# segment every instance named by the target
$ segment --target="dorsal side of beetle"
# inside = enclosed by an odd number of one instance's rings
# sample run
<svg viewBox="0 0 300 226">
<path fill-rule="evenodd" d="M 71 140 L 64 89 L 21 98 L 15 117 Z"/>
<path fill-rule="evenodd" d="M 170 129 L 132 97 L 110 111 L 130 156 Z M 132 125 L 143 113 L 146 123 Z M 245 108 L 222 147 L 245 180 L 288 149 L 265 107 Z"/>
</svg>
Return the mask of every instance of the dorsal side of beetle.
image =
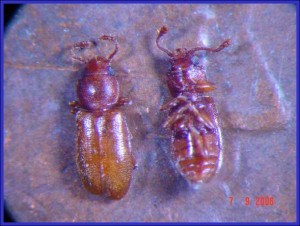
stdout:
<svg viewBox="0 0 300 226">
<path fill-rule="evenodd" d="M 164 26 L 159 29 L 156 41 L 157 47 L 168 55 L 171 67 L 167 74 L 167 82 L 170 92 L 174 99 L 161 106 L 161 110 L 169 110 L 169 115 L 164 124 L 164 128 L 168 128 L 172 131 L 171 140 L 171 154 L 176 167 L 180 173 L 192 186 L 198 188 L 200 183 L 210 181 L 221 165 L 222 159 L 222 141 L 220 128 L 218 123 L 217 112 L 214 102 L 212 98 L 203 94 L 216 89 L 215 85 L 207 80 L 203 66 L 198 64 L 194 57 L 196 51 L 218 52 L 230 45 L 230 39 L 226 40 L 217 48 L 198 47 L 188 50 L 185 48 L 179 48 L 172 52 L 161 46 L 159 42 L 161 37 L 169 30 Z"/>
<path fill-rule="evenodd" d="M 118 49 L 118 43 L 113 37 L 104 35 L 99 38 L 101 40 L 107 40 L 112 41 L 115 45 L 114 51 L 106 58 L 100 56 L 96 56 L 91 59 L 85 59 L 81 57 L 73 57 L 86 65 L 83 78 L 79 79 L 77 85 L 77 93 L 78 101 L 73 101 L 69 103 L 72 108 L 72 112 L 76 114 L 77 135 L 76 142 L 76 161 L 79 174 L 82 181 L 86 189 L 92 193 L 97 194 L 105 194 L 113 199 L 120 199 L 128 192 L 132 177 L 132 172 L 135 167 L 135 160 L 131 150 L 131 135 L 124 115 L 119 107 L 129 103 L 128 98 L 119 97 L 119 84 L 115 75 L 111 67 L 111 61 Z M 74 45 L 74 48 L 88 48 L 94 45 L 90 42 L 81 42 Z"/>
</svg>

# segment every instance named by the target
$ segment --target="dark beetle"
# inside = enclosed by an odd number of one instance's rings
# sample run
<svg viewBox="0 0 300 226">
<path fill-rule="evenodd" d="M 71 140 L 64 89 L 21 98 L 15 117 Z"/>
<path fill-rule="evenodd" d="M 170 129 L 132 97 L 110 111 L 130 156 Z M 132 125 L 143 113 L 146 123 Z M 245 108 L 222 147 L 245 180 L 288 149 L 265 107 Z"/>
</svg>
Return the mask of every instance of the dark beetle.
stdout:
<svg viewBox="0 0 300 226">
<path fill-rule="evenodd" d="M 160 46 L 159 41 L 162 36 L 169 30 L 164 25 L 158 32 L 156 43 L 159 49 L 166 53 L 170 58 L 171 68 L 167 74 L 167 82 L 170 92 L 174 99 L 162 106 L 160 110 L 169 110 L 169 117 L 163 125 L 172 131 L 171 141 L 172 145 L 172 157 L 177 168 L 184 178 L 195 187 L 200 183 L 209 181 L 216 172 L 222 161 L 222 153 L 221 134 L 217 118 L 217 113 L 213 99 L 205 94 L 217 88 L 211 82 L 207 81 L 203 66 L 198 64 L 194 59 L 194 53 L 197 51 L 218 52 L 231 44 L 229 39 L 223 42 L 219 47 L 215 49 L 203 47 L 199 47 L 188 50 L 184 48 L 180 48 L 172 52 Z"/>
<path fill-rule="evenodd" d="M 81 57 L 74 56 L 73 58 L 81 62 L 86 64 L 84 75 L 82 79 L 78 80 L 77 87 L 77 93 L 78 101 L 74 101 L 70 102 L 72 112 L 76 114 L 77 135 L 76 142 L 76 161 L 80 177 L 86 189 L 92 193 L 97 194 L 105 194 L 113 199 L 121 199 L 127 192 L 129 188 L 132 176 L 132 172 L 135 166 L 135 160 L 131 151 L 131 135 L 127 125 L 126 119 L 119 107 L 129 103 L 128 98 L 119 98 L 119 84 L 110 66 L 112 58 L 118 52 L 118 44 L 113 37 L 103 35 L 98 40 L 107 40 L 111 41 L 116 45 L 114 50 L 106 59 L 100 56 L 96 56 L 91 59 L 85 59 Z M 74 45 L 73 49 L 80 49 L 93 47 L 96 44 L 92 42 L 79 42 Z"/>
</svg>

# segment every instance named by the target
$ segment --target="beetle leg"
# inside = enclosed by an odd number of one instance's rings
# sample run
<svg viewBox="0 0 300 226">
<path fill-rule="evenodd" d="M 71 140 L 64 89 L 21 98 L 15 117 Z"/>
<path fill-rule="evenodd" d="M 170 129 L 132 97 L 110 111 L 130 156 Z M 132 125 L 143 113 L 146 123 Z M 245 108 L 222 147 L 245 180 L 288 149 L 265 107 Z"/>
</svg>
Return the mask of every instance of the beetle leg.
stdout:
<svg viewBox="0 0 300 226">
<path fill-rule="evenodd" d="M 179 96 L 175 98 L 165 104 L 161 106 L 160 110 L 163 111 L 171 108 L 176 106 L 177 105 L 181 102 L 187 103 L 185 102 L 187 102 L 187 98 L 184 96 Z"/>
<path fill-rule="evenodd" d="M 206 104 L 212 104 L 214 102 L 212 97 L 208 96 L 203 96 L 198 100 L 193 102 L 195 103 L 197 107 L 202 108 L 204 108 Z"/>
<path fill-rule="evenodd" d="M 125 97 L 121 97 L 117 100 L 119 101 L 116 103 L 115 107 L 118 107 L 126 105 L 131 105 L 132 103 L 132 102 L 129 98 Z"/>
<path fill-rule="evenodd" d="M 178 101 L 176 97 L 175 99 L 173 99 L 166 103 L 160 107 L 160 111 L 164 111 L 170 109 L 172 107 L 176 106 L 178 103 Z"/>
<path fill-rule="evenodd" d="M 204 112 L 202 111 L 198 111 L 198 109 L 196 109 L 193 105 L 189 104 L 189 108 L 190 110 L 196 118 L 197 120 L 198 121 L 202 123 L 209 128 L 212 129 L 215 127 L 208 115 Z"/>
<path fill-rule="evenodd" d="M 74 114 L 78 112 L 79 110 L 82 111 L 88 112 L 92 112 L 92 110 L 89 110 L 84 108 L 80 105 L 78 101 L 71 101 L 70 100 L 69 105 L 71 108 L 71 110 L 70 110 L 72 114 Z M 102 109 L 101 112 L 103 112 Z"/>
<path fill-rule="evenodd" d="M 136 161 L 133 155 L 131 153 L 131 159 L 133 167 L 133 169 L 136 169 L 138 166 Z"/>
<path fill-rule="evenodd" d="M 171 116 L 173 117 L 169 117 L 165 122 L 163 125 L 164 129 L 165 128 L 169 127 L 177 121 L 184 117 L 184 115 L 180 114 L 175 114 L 173 115 Z"/>
<path fill-rule="evenodd" d="M 78 112 L 80 108 L 79 103 L 78 101 L 72 101 L 68 103 L 70 104 L 69 105 L 71 108 L 71 113 L 74 114 Z"/>
<path fill-rule="evenodd" d="M 206 81 L 205 84 L 201 84 L 195 85 L 195 87 L 196 91 L 201 93 L 205 92 L 209 92 L 215 90 L 216 88 L 216 87 L 213 83 Z"/>
<path fill-rule="evenodd" d="M 183 113 L 190 108 L 187 106 L 185 106 L 178 109 L 178 110 L 173 112 L 166 121 L 163 126 L 164 128 L 168 127 L 173 124 L 177 121 L 183 117 L 184 117 Z"/>
</svg>

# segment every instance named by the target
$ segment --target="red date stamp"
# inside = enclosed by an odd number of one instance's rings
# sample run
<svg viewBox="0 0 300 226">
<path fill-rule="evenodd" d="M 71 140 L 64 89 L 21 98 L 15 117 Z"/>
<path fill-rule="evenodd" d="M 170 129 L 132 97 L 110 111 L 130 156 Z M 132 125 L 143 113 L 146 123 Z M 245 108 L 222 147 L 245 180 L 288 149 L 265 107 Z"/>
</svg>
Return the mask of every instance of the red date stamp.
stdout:
<svg viewBox="0 0 300 226">
<path fill-rule="evenodd" d="M 245 206 L 251 206 L 253 205 L 257 207 L 262 206 L 274 206 L 275 202 L 275 200 L 273 196 L 256 196 L 255 199 L 251 198 L 247 196 L 242 200 Z M 232 206 L 233 206 L 235 201 L 233 196 L 230 196 L 229 199 L 229 205 Z"/>
</svg>

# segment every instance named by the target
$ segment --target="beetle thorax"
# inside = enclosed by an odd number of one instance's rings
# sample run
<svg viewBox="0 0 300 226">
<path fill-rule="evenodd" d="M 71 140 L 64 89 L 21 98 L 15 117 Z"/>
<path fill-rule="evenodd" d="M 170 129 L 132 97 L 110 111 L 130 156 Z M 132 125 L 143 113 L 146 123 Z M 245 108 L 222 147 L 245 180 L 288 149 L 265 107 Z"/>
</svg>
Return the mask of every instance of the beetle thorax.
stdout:
<svg viewBox="0 0 300 226">
<path fill-rule="evenodd" d="M 117 80 L 115 76 L 112 76 L 108 74 L 93 73 L 95 74 L 88 74 L 83 78 L 78 81 L 77 88 L 77 95 L 81 106 L 88 110 L 100 110 L 98 109 L 104 110 L 108 109 L 113 105 L 117 103 L 119 96 L 119 85 Z"/>
<path fill-rule="evenodd" d="M 94 58 L 89 61 L 86 67 L 86 74 L 88 75 L 97 73 L 100 74 L 108 74 L 110 66 L 110 61 L 107 60 L 103 58 L 99 58 L 98 56 L 98 59 Z"/>
<path fill-rule="evenodd" d="M 202 65 L 195 64 L 192 60 L 192 56 L 188 55 L 188 54 L 181 51 L 180 54 L 175 55 L 170 61 L 171 65 L 171 68 L 168 74 L 168 84 L 170 91 L 171 89 L 172 96 L 176 97 L 177 96 L 181 93 L 185 91 L 194 92 L 194 87 L 206 80 L 206 78 L 204 70 Z"/>
</svg>

